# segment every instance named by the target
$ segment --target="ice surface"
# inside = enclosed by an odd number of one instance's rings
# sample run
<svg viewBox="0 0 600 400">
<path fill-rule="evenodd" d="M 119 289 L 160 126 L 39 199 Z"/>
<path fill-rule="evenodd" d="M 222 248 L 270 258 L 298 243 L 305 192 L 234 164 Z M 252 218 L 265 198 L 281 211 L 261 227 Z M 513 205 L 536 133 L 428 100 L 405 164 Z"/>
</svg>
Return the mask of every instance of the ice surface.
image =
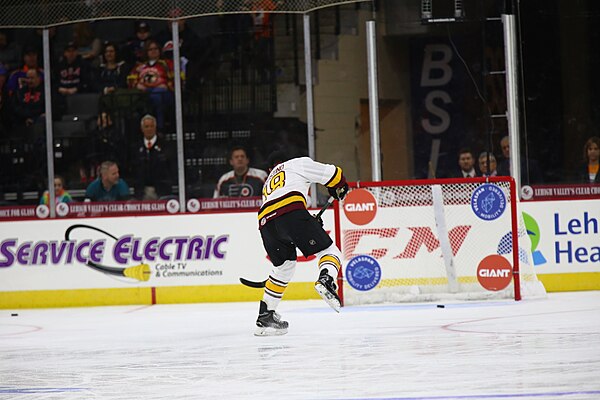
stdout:
<svg viewBox="0 0 600 400">
<path fill-rule="evenodd" d="M 337 315 L 323 301 L 283 301 L 278 310 L 290 324 L 289 334 L 278 337 L 254 337 L 253 332 L 259 303 L 204 304 L 21 310 L 0 310 L 0 399 L 417 399 L 600 399 L 600 292 L 552 293 L 546 300 L 477 302 L 448 304 L 443 309 L 434 304 L 411 304 L 346 307 Z"/>
</svg>

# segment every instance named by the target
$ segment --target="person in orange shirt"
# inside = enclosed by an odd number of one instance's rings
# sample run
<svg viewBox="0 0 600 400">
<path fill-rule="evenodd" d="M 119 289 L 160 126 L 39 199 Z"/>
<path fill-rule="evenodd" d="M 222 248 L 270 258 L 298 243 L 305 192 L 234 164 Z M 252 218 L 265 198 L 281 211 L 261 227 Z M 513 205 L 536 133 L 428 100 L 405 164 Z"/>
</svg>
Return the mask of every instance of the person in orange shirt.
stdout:
<svg viewBox="0 0 600 400">
<path fill-rule="evenodd" d="M 600 137 L 592 136 L 585 143 L 583 152 L 584 164 L 579 168 L 581 182 L 587 183 L 600 184 L 600 173 L 599 169 L 600 163 Z"/>
</svg>

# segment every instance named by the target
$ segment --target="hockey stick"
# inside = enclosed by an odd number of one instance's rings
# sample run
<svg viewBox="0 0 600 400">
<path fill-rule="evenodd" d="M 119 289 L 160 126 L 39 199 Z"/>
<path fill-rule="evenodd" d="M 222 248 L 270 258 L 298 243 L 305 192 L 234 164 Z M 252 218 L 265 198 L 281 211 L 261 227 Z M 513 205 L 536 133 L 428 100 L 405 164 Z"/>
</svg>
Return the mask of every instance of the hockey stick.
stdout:
<svg viewBox="0 0 600 400">
<path fill-rule="evenodd" d="M 255 281 L 251 281 L 241 277 L 239 279 L 242 284 L 249 287 L 256 288 L 264 288 L 266 284 L 267 280 L 257 282 Z M 319 220 L 322 215 L 325 211 L 333 202 L 335 200 L 334 197 L 330 196 L 326 203 L 324 204 L 318 213 L 314 215 L 315 219 Z"/>
<path fill-rule="evenodd" d="M 151 274 L 150 266 L 145 263 L 133 266 L 123 268 L 121 267 L 113 267 L 104 265 L 87 260 L 85 265 L 95 270 L 106 274 L 130 278 L 140 281 L 149 281 Z M 65 240 L 69 241 L 71 232 L 75 229 L 81 228 L 94 230 L 108 236 L 116 241 L 118 238 L 111 234 L 103 230 L 93 226 L 81 224 L 75 224 L 68 228 L 65 233 Z"/>
</svg>

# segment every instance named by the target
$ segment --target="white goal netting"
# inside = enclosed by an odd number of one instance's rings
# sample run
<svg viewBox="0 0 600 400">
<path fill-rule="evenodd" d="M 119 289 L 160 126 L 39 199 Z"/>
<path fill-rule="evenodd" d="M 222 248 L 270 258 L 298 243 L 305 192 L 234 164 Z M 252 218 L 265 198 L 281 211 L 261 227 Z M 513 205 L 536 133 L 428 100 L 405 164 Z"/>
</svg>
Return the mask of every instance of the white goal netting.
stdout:
<svg viewBox="0 0 600 400">
<path fill-rule="evenodd" d="M 530 242 L 511 187 L 512 178 L 488 178 L 376 183 L 353 189 L 341 205 L 339 217 L 344 270 L 343 298 L 346 305 L 354 304 L 413 301 L 459 300 L 534 297 L 545 296 L 545 290 L 535 275 Z"/>
</svg>

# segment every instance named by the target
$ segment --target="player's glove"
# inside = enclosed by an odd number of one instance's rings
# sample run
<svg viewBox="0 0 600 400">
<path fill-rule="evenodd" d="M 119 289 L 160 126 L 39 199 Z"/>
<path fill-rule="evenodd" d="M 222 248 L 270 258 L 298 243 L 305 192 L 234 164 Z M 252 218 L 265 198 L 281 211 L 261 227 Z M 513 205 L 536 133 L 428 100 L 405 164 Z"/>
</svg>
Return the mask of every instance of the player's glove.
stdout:
<svg viewBox="0 0 600 400">
<path fill-rule="evenodd" d="M 329 194 L 337 200 L 343 200 L 346 196 L 349 190 L 348 184 L 345 181 L 342 186 L 335 188 L 328 188 L 328 190 Z"/>
</svg>

